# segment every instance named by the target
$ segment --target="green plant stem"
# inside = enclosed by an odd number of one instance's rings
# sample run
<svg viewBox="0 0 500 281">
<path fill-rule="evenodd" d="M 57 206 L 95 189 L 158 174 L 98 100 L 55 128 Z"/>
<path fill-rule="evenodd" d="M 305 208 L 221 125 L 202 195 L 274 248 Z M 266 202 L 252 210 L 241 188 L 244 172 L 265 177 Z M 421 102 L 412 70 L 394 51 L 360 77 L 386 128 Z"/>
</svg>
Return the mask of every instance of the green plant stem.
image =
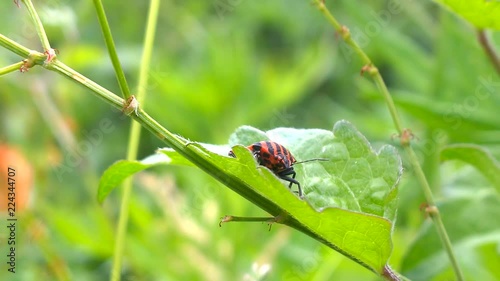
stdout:
<svg viewBox="0 0 500 281">
<path fill-rule="evenodd" d="M 1 46 L 22 57 L 28 57 L 33 51 L 23 46 L 7 37 L 2 34 L 0 34 L 0 46 Z"/>
<path fill-rule="evenodd" d="M 141 61 L 141 65 L 139 75 L 138 88 L 136 97 L 140 104 L 144 102 L 147 94 L 147 89 L 148 79 L 153 47 L 154 39 L 156 32 L 156 25 L 158 17 L 159 8 L 160 0 L 151 0 L 150 5 L 148 19 L 146 27 L 146 32 L 144 42 L 144 47 Z"/>
<path fill-rule="evenodd" d="M 26 6 L 28 10 L 28 12 L 33 21 L 36 30 L 41 42 L 42 46 L 46 51 L 52 49 L 42 23 L 31 1 L 32 0 L 22 0 L 22 1 Z"/>
<path fill-rule="evenodd" d="M 403 134 L 404 129 L 403 129 L 400 118 L 396 109 L 396 107 L 393 100 L 383 79 L 377 69 L 376 72 L 372 74 L 372 78 L 373 78 L 379 90 L 382 94 L 387 105 L 395 126 L 395 128 L 399 134 L 399 135 Z"/>
<path fill-rule="evenodd" d="M 375 67 L 368 56 L 352 38 L 347 28 L 341 25 L 326 7 L 323 1 L 319 0 L 313 0 L 320 11 L 327 19 L 335 29 L 335 30 L 341 34 L 345 41 L 359 56 L 365 65 L 370 66 L 368 70 L 379 90 L 382 94 L 387 105 L 396 129 L 401 137 L 403 138 L 404 131 L 393 100 L 382 77 L 379 72 Z M 450 260 L 453 269 L 458 280 L 464 280 L 463 274 L 459 266 L 453 251 L 452 245 L 441 218 L 439 214 L 439 210 L 436 208 L 434 213 L 431 213 L 431 217 L 437 229 L 438 234 Z M 421 186 L 428 205 L 435 208 L 435 203 L 431 189 L 420 165 L 417 157 L 410 144 L 410 141 L 401 141 L 406 153 L 408 154 L 410 163 Z M 384 275 L 385 278 L 389 277 Z"/>
<path fill-rule="evenodd" d="M 486 32 L 484 29 L 479 29 L 477 32 L 478 39 L 485 52 L 499 75 L 500 75 L 500 57 L 497 53 L 491 42 L 491 41 Z"/>
<path fill-rule="evenodd" d="M 117 78 L 121 92 L 124 98 L 127 99 L 131 96 L 130 90 L 127 83 L 124 72 L 121 66 L 116 50 L 109 25 L 105 13 L 104 8 L 100 0 L 93 0 L 94 4 L 103 35 L 105 40 L 106 44 Z"/>
<path fill-rule="evenodd" d="M 405 145 L 404 147 L 405 151 L 409 157 L 410 162 L 412 166 L 414 173 L 418 181 L 421 186 L 428 205 L 432 207 L 435 207 L 433 211 L 429 213 L 436 227 L 438 234 L 441 239 L 442 243 L 449 258 L 452 266 L 455 272 L 457 280 L 465 280 L 463 274 L 456 258 L 453 251 L 452 244 L 447 233 L 439 212 L 439 209 L 436 207 L 432 192 L 424 173 L 419 163 L 416 155 L 410 145 Z"/>
<path fill-rule="evenodd" d="M 371 60 L 365 52 L 361 48 L 353 39 L 349 31 L 346 27 L 340 24 L 336 19 L 329 11 L 321 0 L 314 0 L 316 5 L 320 11 L 326 18 L 335 29 L 343 38 L 345 42 L 356 52 L 362 61 L 364 65 L 369 66 L 374 66 Z M 399 116 L 396 107 L 384 82 L 378 70 L 374 69 L 375 71 L 368 72 L 372 75 L 376 85 L 383 95 L 385 101 L 387 105 L 392 118 L 396 129 L 399 134 L 402 134 L 403 130 Z"/>
<path fill-rule="evenodd" d="M 240 178 L 230 177 L 199 154 L 205 153 L 195 146 L 178 136 L 173 134 L 160 125 L 157 121 L 150 116 L 139 106 L 138 114 L 132 114 L 129 116 L 138 122 L 145 128 L 150 131 L 157 137 L 184 157 L 195 165 L 255 204 L 267 211 L 273 216 L 277 216 L 281 214 L 281 208 L 273 202 L 262 196 L 253 192 Z M 61 74 L 82 86 L 86 87 L 93 93 L 117 109 L 123 109 L 124 100 L 77 72 L 58 60 L 48 63 L 41 63 L 43 67 Z M 346 255 L 348 254 L 316 234 L 308 228 L 303 226 L 300 222 L 292 218 L 286 218 L 286 224 L 308 235 L 330 247 Z M 372 270 L 368 265 L 360 263 L 365 267 Z M 114 274 L 116 277 L 119 273 Z"/>
<path fill-rule="evenodd" d="M 23 66 L 24 62 L 21 61 L 5 67 L 1 68 L 0 69 L 0 76 L 16 71 L 20 71 L 18 70 Z"/>
<path fill-rule="evenodd" d="M 91 80 L 77 72 L 65 64 L 58 60 L 57 60 L 52 63 L 46 65 L 45 67 L 50 70 L 56 71 L 70 79 L 85 87 L 89 89 L 105 100 L 116 108 L 121 110 L 124 104 L 124 100 L 118 96 L 103 87 Z"/>
<path fill-rule="evenodd" d="M 60 61 L 56 61 L 44 67 L 48 69 L 59 73 L 80 85 L 90 90 L 96 95 L 117 109 L 122 110 L 123 108 L 124 100 L 120 97 L 79 73 L 74 70 Z M 138 122 L 145 128 L 153 133 L 157 137 L 191 161 L 195 158 L 195 154 L 191 153 L 186 141 L 173 134 L 158 123 L 141 108 L 138 108 L 138 115 L 132 114 L 129 116 Z"/>
<path fill-rule="evenodd" d="M 274 217 L 249 217 L 229 216 L 224 216 L 226 217 L 222 218 L 220 224 L 230 222 L 264 222 L 271 223 L 275 222 L 276 218 Z"/>
<path fill-rule="evenodd" d="M 119 218 L 114 249 L 113 256 L 113 262 L 110 280 L 116 281 L 121 279 L 121 268 L 122 262 L 127 229 L 129 213 L 129 209 L 128 209 L 130 200 L 132 185 L 132 178 L 128 178 L 123 182 L 122 189 L 122 193 Z M 127 157 L 130 156 L 134 149 L 130 149 L 132 141 L 133 135 L 138 133 L 131 129 L 129 137 L 129 144 L 127 153 Z"/>
<path fill-rule="evenodd" d="M 153 46 L 159 9 L 159 0 L 151 0 L 146 28 L 146 35 L 144 41 L 144 46 L 139 74 L 139 83 L 136 97 L 139 102 L 139 105 L 143 105 L 147 91 L 148 72 L 150 68 L 151 57 Z M 128 223 L 129 209 L 128 210 L 132 188 L 132 178 L 129 178 L 123 182 L 122 199 L 116 240 L 113 261 L 113 266 L 110 281 L 116 281 L 120 280 L 120 275 L 123 253 L 125 245 L 126 231 Z M 139 145 L 141 130 L 141 125 L 137 122 L 132 121 L 127 152 L 127 160 L 135 160 L 137 157 L 137 153 Z"/>
</svg>

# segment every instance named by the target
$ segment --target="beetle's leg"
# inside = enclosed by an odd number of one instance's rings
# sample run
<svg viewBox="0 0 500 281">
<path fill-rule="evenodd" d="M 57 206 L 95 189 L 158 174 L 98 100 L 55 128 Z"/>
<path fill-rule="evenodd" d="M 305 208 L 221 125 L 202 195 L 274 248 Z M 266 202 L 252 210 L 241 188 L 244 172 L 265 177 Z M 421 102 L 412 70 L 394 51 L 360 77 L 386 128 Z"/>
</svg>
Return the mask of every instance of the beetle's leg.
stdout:
<svg viewBox="0 0 500 281">
<path fill-rule="evenodd" d="M 291 190 L 291 186 L 294 184 L 297 184 L 298 188 L 298 193 L 300 198 L 304 197 L 303 196 L 302 189 L 299 182 L 296 179 L 295 181 L 295 177 L 296 173 L 295 172 L 291 174 L 292 176 L 293 177 L 284 176 L 280 176 L 281 179 L 290 182 L 289 187 Z"/>
</svg>

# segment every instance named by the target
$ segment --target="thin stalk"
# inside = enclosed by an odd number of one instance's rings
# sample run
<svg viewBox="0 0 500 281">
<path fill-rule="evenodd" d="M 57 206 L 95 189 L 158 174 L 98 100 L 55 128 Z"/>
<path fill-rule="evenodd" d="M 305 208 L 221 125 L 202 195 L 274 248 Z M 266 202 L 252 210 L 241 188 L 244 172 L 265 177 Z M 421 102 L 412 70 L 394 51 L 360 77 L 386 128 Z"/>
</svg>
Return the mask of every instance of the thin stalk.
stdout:
<svg viewBox="0 0 500 281">
<path fill-rule="evenodd" d="M 132 184 L 132 177 L 126 179 L 123 183 L 122 188 L 122 193 L 120 211 L 116 237 L 114 250 L 113 255 L 113 262 L 110 280 L 117 281 L 121 279 L 121 268 L 125 242 L 128 222 L 129 210 L 128 208 L 131 194 Z M 133 149 L 130 149 L 130 145 L 132 142 L 133 134 L 137 134 L 131 130 L 129 137 L 129 148 L 127 152 L 127 156 L 133 153 Z"/>
<path fill-rule="evenodd" d="M 156 32 L 156 27 L 159 9 L 160 0 L 151 0 L 149 11 L 147 24 L 146 29 L 146 33 L 144 41 L 144 47 L 142 56 L 141 61 L 141 65 L 140 69 L 137 93 L 136 97 L 140 104 L 145 100 L 147 93 L 147 88 L 149 72 L 152 54 L 154 39 Z"/>
<path fill-rule="evenodd" d="M 35 53 L 39 54 L 41 60 L 43 61 L 44 59 L 44 55 L 38 52 L 29 49 L 23 46 L 2 34 L 0 34 L 0 46 L 1 46 L 20 56 L 21 57 L 26 58 L 31 55 Z"/>
<path fill-rule="evenodd" d="M 18 62 L 11 65 L 0 68 L 0 76 L 16 71 L 19 71 L 20 69 L 24 64 L 24 62 L 20 61 L 22 62 Z"/>
<path fill-rule="evenodd" d="M 47 51 L 52 49 L 42 23 L 31 1 L 32 0 L 22 0 L 22 1 L 26 6 L 28 10 L 28 12 L 33 21 L 36 30 L 41 42 L 42 46 L 43 47 L 45 51 Z"/>
<path fill-rule="evenodd" d="M 378 71 L 377 69 L 376 73 L 372 73 L 372 77 L 374 80 L 379 90 L 382 94 L 386 103 L 394 123 L 395 127 L 395 128 L 399 134 L 400 135 L 402 135 L 404 130 L 394 102 L 382 77 Z"/>
<path fill-rule="evenodd" d="M 137 115 L 132 114 L 131 117 L 137 121 L 156 136 L 202 169 L 206 171 L 219 180 L 230 186 L 239 180 L 235 178 L 224 178 L 224 173 L 216 171 L 214 172 L 209 163 L 200 158 L 191 146 L 186 146 L 186 141 L 173 134 L 160 125 L 140 107 Z M 72 69 L 61 62 L 56 60 L 45 65 L 46 68 L 60 73 L 77 83 L 89 89 L 94 93 L 116 108 L 122 109 L 124 104 L 124 100 L 87 78 Z M 348 30 L 341 26 L 321 2 L 316 0 L 315 2 L 323 13 L 337 30 L 342 34 L 347 43 L 353 47 L 356 52 L 366 64 L 371 66 L 372 64 L 369 58 L 350 37 Z M 383 93 L 394 121 L 396 128 L 400 134 L 404 132 L 400 124 L 398 114 L 383 80 L 376 68 L 372 68 L 369 72 L 374 78 L 377 85 Z M 34 56 L 38 59 L 45 56 L 40 53 L 31 51 L 24 47 L 14 45 L 12 40 L 6 40 L 3 35 L 0 39 L 0 44 L 25 58 Z M 257 202 L 259 206 L 275 214 L 271 209 L 275 207 L 270 201 L 267 205 L 261 202 Z M 420 169 L 422 175 L 421 180 L 427 184 L 427 189 L 431 199 L 427 202 L 433 202 L 431 193 L 425 177 Z M 410 157 L 412 164 L 416 164 L 417 169 L 420 168 L 416 157 Z M 433 220 L 437 220 L 442 224 L 439 213 L 432 216 Z M 414 154 L 412 149 L 409 145 L 404 149 L 410 151 Z M 103 10 L 99 20 L 105 19 Z M 240 191 L 242 196 L 247 198 L 250 196 Z M 94 2 L 100 4 L 95 6 L 103 7 L 99 0 Z M 122 201 L 122 205 L 127 205 L 127 199 Z M 304 233 L 312 233 L 306 229 L 303 229 Z M 253 203 L 259 200 L 249 198 Z M 45 31 L 41 28 L 41 33 L 45 35 Z M 133 130 L 131 130 L 131 135 L 136 135 Z M 449 243 L 450 247 L 449 253 L 453 254 Z M 446 235 L 445 231 L 440 236 Z M 117 272 L 117 274 L 119 280 L 119 272 Z M 462 280 L 461 276 L 457 279 Z M 126 223 L 123 224 L 126 229 Z"/>
<path fill-rule="evenodd" d="M 124 100 L 120 97 L 79 73 L 60 61 L 55 61 L 52 63 L 45 66 L 48 69 L 59 73 L 80 85 L 86 88 L 115 108 L 121 110 L 123 109 Z M 193 160 L 194 154 L 189 153 L 191 150 L 186 146 L 186 142 L 163 127 L 159 123 L 146 113 L 143 109 L 139 108 L 137 115 L 131 114 L 130 116 L 144 127 L 153 133 L 157 137 L 164 141 L 169 146 L 178 151 L 189 160 Z"/>
<path fill-rule="evenodd" d="M 159 9 L 159 0 L 151 0 L 148 16 L 148 21 L 146 27 L 146 35 L 144 41 L 144 46 L 139 74 L 139 83 L 136 97 L 140 104 L 144 105 L 143 101 L 145 100 L 148 77 L 148 72 L 150 68 L 151 57 L 153 46 Z M 120 274 L 125 243 L 129 212 L 129 203 L 132 190 L 132 178 L 128 178 L 123 184 L 122 198 L 120 214 L 118 226 L 117 237 L 115 244 L 112 273 L 110 280 L 112 281 L 116 281 L 120 280 Z M 141 127 L 140 123 L 132 121 L 127 152 L 127 160 L 135 160 L 137 157 L 137 153 L 139 145 L 141 131 Z"/>
<path fill-rule="evenodd" d="M 405 145 L 404 148 L 408 156 L 416 177 L 421 186 L 428 205 L 432 207 L 433 211 L 429 212 L 429 215 L 432 219 L 435 225 L 442 243 L 449 258 L 452 266 L 455 272 L 457 280 L 465 280 L 463 274 L 456 258 L 453 251 L 452 244 L 447 233 L 439 212 L 439 209 L 436 207 L 432 192 L 424 173 L 419 163 L 416 155 L 410 145 Z"/>
<path fill-rule="evenodd" d="M 232 216 L 228 215 L 224 217 L 223 217 L 220 222 L 219 225 L 223 224 L 221 223 L 234 222 L 264 222 L 271 223 L 276 222 L 276 217 L 246 217 Z"/>
<path fill-rule="evenodd" d="M 320 11 L 327 19 L 336 31 L 340 33 L 345 41 L 359 56 L 365 65 L 368 66 L 367 72 L 372 76 L 377 87 L 382 94 L 385 100 L 394 123 L 395 127 L 402 139 L 402 144 L 406 153 L 408 154 L 410 163 L 421 186 L 428 205 L 434 207 L 435 212 L 431 213 L 430 215 L 437 229 L 438 234 L 444 247 L 456 276 L 459 281 L 464 280 L 463 274 L 453 251 L 452 245 L 443 223 L 439 214 L 439 210 L 435 206 L 435 201 L 433 197 L 432 191 L 420 165 L 417 157 L 413 149 L 410 144 L 409 137 L 401 125 L 401 121 L 392 98 L 386 85 L 382 77 L 368 56 L 352 38 L 347 28 L 341 25 L 326 7 L 323 1 L 319 0 L 313 0 Z M 389 277 L 384 275 L 385 278 Z"/>
<path fill-rule="evenodd" d="M 403 129 L 400 118 L 397 111 L 396 107 L 384 82 L 380 74 L 376 68 L 367 54 L 366 54 L 352 37 L 349 30 L 345 26 L 341 25 L 333 15 L 329 11 L 321 0 L 314 0 L 316 5 L 320 11 L 326 18 L 335 29 L 342 37 L 347 44 L 351 47 L 360 58 L 365 66 L 369 67 L 368 73 L 370 73 L 374 80 L 376 85 L 381 92 L 386 103 L 389 111 L 393 120 L 395 128 L 399 134 L 403 134 Z"/>
<path fill-rule="evenodd" d="M 102 31 L 106 44 L 117 78 L 121 92 L 125 99 L 127 99 L 131 96 L 129 87 L 128 86 L 123 69 L 122 68 L 117 54 L 116 49 L 108 22 L 105 13 L 104 8 L 100 0 L 93 0 L 94 4 Z"/>
<path fill-rule="evenodd" d="M 500 57 L 493 46 L 493 45 L 485 30 L 481 29 L 477 31 L 477 33 L 478 39 L 485 52 L 499 75 L 500 75 Z"/>
</svg>

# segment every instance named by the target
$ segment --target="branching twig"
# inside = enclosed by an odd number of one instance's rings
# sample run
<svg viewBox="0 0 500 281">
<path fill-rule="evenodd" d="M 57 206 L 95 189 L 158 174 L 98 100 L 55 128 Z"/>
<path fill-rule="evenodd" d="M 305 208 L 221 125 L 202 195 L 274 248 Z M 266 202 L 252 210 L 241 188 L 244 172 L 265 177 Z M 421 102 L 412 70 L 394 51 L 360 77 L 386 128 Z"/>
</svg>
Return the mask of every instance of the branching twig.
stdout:
<svg viewBox="0 0 500 281">
<path fill-rule="evenodd" d="M 477 31 L 478 35 L 478 39 L 485 52 L 499 75 L 500 75 L 500 58 L 495 49 L 492 43 L 485 30 L 484 29 L 480 29 Z"/>
</svg>

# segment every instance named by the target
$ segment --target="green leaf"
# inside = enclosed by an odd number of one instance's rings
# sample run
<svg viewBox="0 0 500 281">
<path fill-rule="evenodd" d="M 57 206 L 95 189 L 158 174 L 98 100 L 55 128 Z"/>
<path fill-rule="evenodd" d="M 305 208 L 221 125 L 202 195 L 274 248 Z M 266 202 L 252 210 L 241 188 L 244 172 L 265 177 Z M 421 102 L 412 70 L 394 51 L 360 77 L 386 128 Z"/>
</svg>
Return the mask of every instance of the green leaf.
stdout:
<svg viewBox="0 0 500 281">
<path fill-rule="evenodd" d="M 100 180 L 98 190 L 98 200 L 101 204 L 104 200 L 114 188 L 121 184 L 126 178 L 138 172 L 154 166 L 166 164 L 184 166 L 195 166 L 194 164 L 182 156 L 177 152 L 170 148 L 161 148 L 156 152 L 162 152 L 150 156 L 140 161 L 136 161 L 122 160 L 118 161 L 108 168 L 103 174 Z M 204 144 L 205 147 L 215 152 L 226 155 L 229 150 L 228 146 L 221 146 L 208 144 Z"/>
<path fill-rule="evenodd" d="M 470 144 L 455 144 L 445 147 L 441 152 L 441 161 L 455 160 L 459 160 L 467 163 L 473 166 L 487 178 L 494 186 L 500 193 L 500 165 L 492 155 L 485 149 L 479 146 Z"/>
<path fill-rule="evenodd" d="M 294 166 L 298 174 L 307 176 L 307 181 L 302 185 L 308 201 L 317 210 L 327 207 L 337 207 L 358 212 L 363 212 L 385 217 L 390 220 L 394 219 L 396 204 L 396 185 L 401 174 L 401 161 L 395 148 L 391 146 L 383 146 L 378 155 L 373 151 L 368 142 L 349 122 L 341 121 L 336 124 L 333 131 L 314 129 L 277 128 L 266 132 L 256 133 L 254 128 L 245 126 L 238 129 L 236 133 L 231 136 L 231 140 L 247 145 L 259 139 L 238 138 L 237 135 L 247 135 L 242 132 L 248 129 L 248 135 L 258 135 L 260 140 L 269 139 L 277 142 L 288 148 L 298 161 L 316 158 L 328 158 L 329 162 L 308 163 Z"/>
<path fill-rule="evenodd" d="M 229 141 L 229 145 L 232 146 L 239 144 L 250 145 L 250 144 L 264 140 L 269 140 L 269 139 L 265 132 L 262 131 L 257 129 L 250 126 L 242 126 L 238 128 L 237 128 L 234 133 L 230 135 Z"/>
<path fill-rule="evenodd" d="M 107 169 L 104 172 L 100 180 L 98 189 L 97 198 L 100 203 L 102 203 L 109 193 L 125 179 L 131 175 L 143 170 L 155 164 L 144 164 L 138 161 L 121 160 L 116 162 Z"/>
<path fill-rule="evenodd" d="M 185 147 L 185 153 L 192 156 L 191 161 L 236 192 L 277 218 L 277 222 L 293 227 L 318 240 L 378 274 L 383 274 L 392 251 L 391 233 L 393 228 L 397 203 L 397 185 L 402 171 L 400 158 L 395 149 L 389 146 L 382 147 L 379 153 L 375 153 L 365 138 L 348 121 L 338 121 L 332 130 L 280 128 L 264 132 L 248 126 L 239 127 L 230 138 L 230 144 L 240 144 L 233 147 L 191 143 Z M 302 200 L 292 191 L 271 171 L 265 167 L 259 166 L 246 146 L 259 140 L 273 140 L 287 147 L 298 161 L 314 158 L 328 158 L 329 162 L 311 162 L 294 166 L 298 174 L 297 179 L 303 184 L 306 199 Z M 167 157 L 167 161 L 151 156 L 141 162 L 124 162 L 122 167 L 113 165 L 102 177 L 107 180 L 106 187 L 118 183 L 118 178 L 160 163 L 179 164 L 187 164 L 177 152 L 170 149 L 159 149 Z M 227 156 L 230 149 L 235 153 L 236 158 Z M 125 172 L 112 171 L 120 168 L 128 169 Z M 103 190 L 104 196 L 110 192 L 108 188 Z M 114 180 L 106 179 L 114 176 Z"/>
<path fill-rule="evenodd" d="M 345 121 L 339 121 L 332 130 L 280 128 L 264 132 L 248 126 L 240 127 L 230 138 L 230 143 L 240 145 L 233 147 L 236 159 L 209 152 L 202 145 L 193 145 L 202 151 L 204 156 L 226 174 L 226 184 L 231 188 L 273 215 L 283 218 L 282 223 L 295 228 L 319 240 L 375 272 L 382 273 L 392 250 L 391 233 L 397 205 L 397 184 L 402 171 L 400 159 L 394 147 L 384 146 L 378 155 L 373 151 L 368 142 L 351 124 Z M 297 179 L 303 183 L 306 199 L 301 200 L 274 174 L 268 169 L 258 165 L 250 152 L 245 146 L 260 140 L 270 140 L 278 142 L 288 148 L 298 161 L 314 158 L 329 158 L 330 162 L 314 162 L 295 166 L 298 174 Z M 236 178 L 245 185 L 240 188 L 230 182 Z"/>
<path fill-rule="evenodd" d="M 167 164 L 183 166 L 194 166 L 194 164 L 183 157 L 178 153 L 174 150 L 170 148 L 162 148 L 157 150 L 157 152 L 161 152 L 163 153 L 158 153 L 150 156 L 142 160 L 141 159 L 141 163 L 146 164 L 160 165 L 161 164 Z"/>
<path fill-rule="evenodd" d="M 215 154 L 205 150 L 204 152 L 217 165 L 224 169 L 227 174 L 242 181 L 246 187 L 242 190 L 236 189 L 238 193 L 244 194 L 256 204 L 260 206 L 274 216 L 280 216 L 284 218 L 283 223 L 295 228 L 324 243 L 334 249 L 356 261 L 360 264 L 379 274 L 382 273 L 392 250 L 391 233 L 392 225 L 390 221 L 381 217 L 335 208 L 325 208 L 320 211 L 316 210 L 305 200 L 301 200 L 282 183 L 269 169 L 257 165 L 251 153 L 244 146 L 236 146 L 232 149 L 238 158 L 233 159 Z M 227 161 L 234 162 L 228 166 Z M 233 186 L 229 181 L 227 186 Z M 204 150 L 200 145 L 199 150 Z"/>
<path fill-rule="evenodd" d="M 443 5 L 456 13 L 468 21 L 476 27 L 481 29 L 488 28 L 500 30 L 500 21 L 498 20 L 500 17 L 500 1 L 496 0 L 470 0 L 466 1 L 460 0 L 434 0 Z"/>
<path fill-rule="evenodd" d="M 462 267 L 466 280 L 496 280 L 496 278 L 490 278 L 487 276 L 500 276 L 500 269 L 498 265 L 498 248 L 492 255 L 490 248 L 493 244 L 497 247 L 500 242 L 500 199 L 497 194 L 490 190 L 471 197 L 457 198 L 438 204 L 439 209 L 459 263 Z M 402 269 L 405 276 L 415 281 L 422 280 L 454 280 L 449 262 L 432 222 L 428 220 L 404 258 L 402 265 Z M 496 260 L 496 266 L 492 266 L 491 260 Z M 471 265 L 470 260 L 475 260 L 474 266 L 466 266 Z"/>
</svg>

